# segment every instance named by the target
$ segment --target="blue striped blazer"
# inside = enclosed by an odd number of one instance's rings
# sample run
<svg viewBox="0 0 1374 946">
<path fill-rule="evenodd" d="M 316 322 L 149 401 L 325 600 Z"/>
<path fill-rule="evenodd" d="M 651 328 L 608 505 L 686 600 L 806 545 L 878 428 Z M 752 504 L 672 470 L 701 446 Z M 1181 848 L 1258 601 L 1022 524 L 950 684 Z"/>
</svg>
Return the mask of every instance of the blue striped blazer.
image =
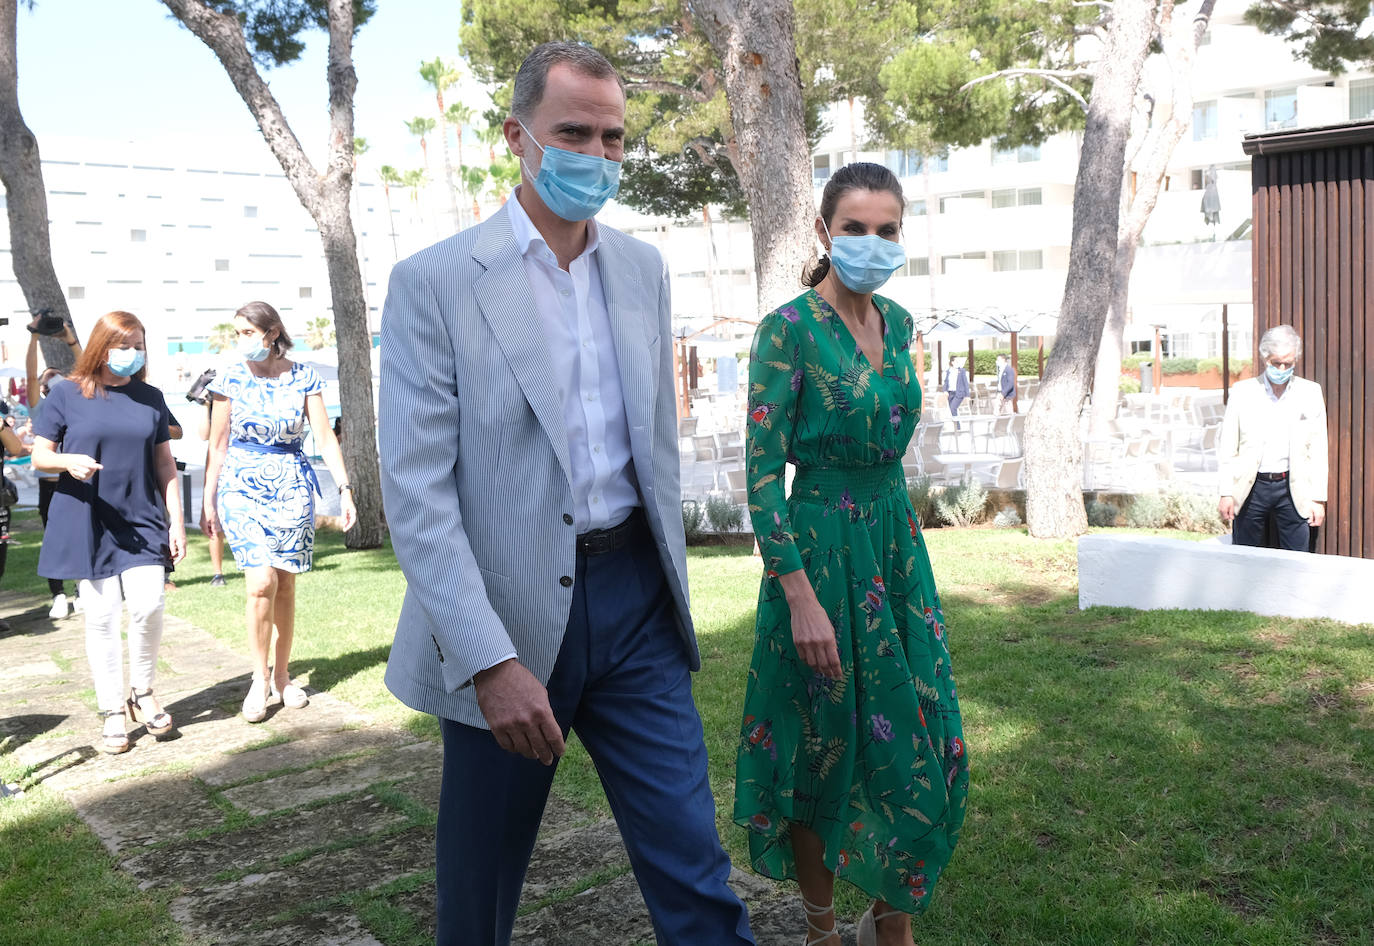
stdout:
<svg viewBox="0 0 1374 946">
<path fill-rule="evenodd" d="M 392 271 L 382 322 L 379 434 L 383 495 L 393 546 L 408 585 L 385 675 L 388 688 L 409 707 L 470 725 L 486 727 L 470 684 L 474 673 L 512 652 L 545 683 L 558 655 L 570 611 L 576 554 L 568 440 L 546 346 L 524 265 L 504 211 L 401 262 Z M 640 493 L 693 670 L 700 662 L 688 607 L 667 273 L 657 249 L 602 225 L 597 260 L 610 318 Z"/>
</svg>

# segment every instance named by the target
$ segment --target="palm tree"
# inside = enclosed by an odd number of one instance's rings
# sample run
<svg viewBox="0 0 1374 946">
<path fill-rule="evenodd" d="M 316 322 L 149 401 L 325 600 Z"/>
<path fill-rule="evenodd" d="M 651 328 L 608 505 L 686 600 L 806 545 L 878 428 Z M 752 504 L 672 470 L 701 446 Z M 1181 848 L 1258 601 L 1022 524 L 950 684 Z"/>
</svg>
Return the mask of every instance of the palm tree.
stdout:
<svg viewBox="0 0 1374 946">
<path fill-rule="evenodd" d="M 454 216 L 454 228 L 459 226 L 459 216 L 457 199 L 453 182 L 453 170 L 449 155 L 447 127 L 450 113 L 456 105 L 446 110 L 443 95 L 444 91 L 460 79 L 461 75 L 454 66 L 446 62 L 438 56 L 434 60 L 420 63 L 419 75 L 435 89 L 439 128 L 441 133 L 445 187 L 449 194 L 451 211 Z M 458 127 L 459 163 L 462 164 L 462 128 L 460 119 Z"/>
<path fill-rule="evenodd" d="M 489 149 L 489 164 L 496 165 L 496 156 L 495 145 L 499 142 L 504 142 L 504 133 L 503 128 L 499 123 L 477 130 L 476 135 L 480 141 L 488 145 Z"/>
<path fill-rule="evenodd" d="M 394 261 L 399 261 L 399 256 L 396 239 L 397 235 L 394 228 L 394 217 L 389 197 L 390 186 L 402 186 L 404 182 L 400 174 L 391 165 L 382 165 L 379 169 L 379 175 L 384 187 L 384 200 L 386 205 L 388 228 L 393 245 L 393 251 Z"/>
<path fill-rule="evenodd" d="M 488 169 L 473 166 L 463 168 L 462 172 L 467 191 L 473 195 L 473 210 L 474 222 L 480 221 L 481 217 L 479 197 L 489 174 Z"/>
<path fill-rule="evenodd" d="M 508 195 L 520 181 L 521 176 L 519 163 L 509 154 L 492 164 L 489 173 L 493 191 L 502 205 L 506 202 Z"/>
<path fill-rule="evenodd" d="M 437 124 L 435 119 L 420 116 L 404 122 L 409 131 L 419 138 L 426 172 L 429 168 L 428 161 L 426 136 L 434 130 Z"/>
<path fill-rule="evenodd" d="M 236 345 L 237 329 L 232 322 L 225 322 L 213 326 L 206 342 L 206 347 L 209 351 L 217 353 L 231 349 Z"/>
<path fill-rule="evenodd" d="M 313 350 L 334 346 L 336 338 L 332 321 L 326 317 L 320 316 L 310 320 L 307 324 L 305 339 L 307 347 Z"/>
<path fill-rule="evenodd" d="M 410 189 L 410 195 L 412 202 L 418 206 L 419 189 L 428 183 L 428 174 L 426 169 L 415 169 L 404 172 L 400 183 Z"/>
</svg>

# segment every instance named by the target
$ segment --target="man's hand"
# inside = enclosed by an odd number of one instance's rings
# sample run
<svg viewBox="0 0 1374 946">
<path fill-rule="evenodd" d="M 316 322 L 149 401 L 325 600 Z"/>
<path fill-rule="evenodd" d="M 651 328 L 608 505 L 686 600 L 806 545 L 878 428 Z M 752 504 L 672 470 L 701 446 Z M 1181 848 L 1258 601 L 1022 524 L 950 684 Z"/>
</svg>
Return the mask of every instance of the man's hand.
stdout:
<svg viewBox="0 0 1374 946">
<path fill-rule="evenodd" d="M 1234 497 L 1230 496 L 1222 496 L 1219 501 L 1218 508 L 1218 512 L 1222 521 L 1227 524 L 1231 523 L 1235 516 L 1236 512 L 1236 505 Z"/>
<path fill-rule="evenodd" d="M 565 752 L 565 744 L 561 731 L 550 706 L 546 689 L 528 669 L 513 658 L 480 672 L 474 676 L 474 686 L 481 711 L 501 748 L 548 765 Z"/>
<path fill-rule="evenodd" d="M 1319 527 L 1323 524 L 1325 516 L 1324 505 L 1318 502 L 1311 503 L 1311 512 L 1308 518 L 1309 525 L 1314 528 Z"/>
</svg>

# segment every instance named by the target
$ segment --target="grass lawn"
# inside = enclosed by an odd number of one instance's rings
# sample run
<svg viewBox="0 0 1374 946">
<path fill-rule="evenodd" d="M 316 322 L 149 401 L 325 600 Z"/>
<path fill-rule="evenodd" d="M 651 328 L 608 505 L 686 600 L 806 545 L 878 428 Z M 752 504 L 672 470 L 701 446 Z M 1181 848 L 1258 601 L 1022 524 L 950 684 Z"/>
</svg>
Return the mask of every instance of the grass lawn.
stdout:
<svg viewBox="0 0 1374 946">
<path fill-rule="evenodd" d="M 1374 628 L 1220 613 L 1077 610 L 1074 542 L 1033 542 L 1020 530 L 943 530 L 926 533 L 945 605 L 975 779 L 961 844 L 917 936 L 923 944 L 1190 944 L 1252 946 L 1374 943 L 1374 844 Z M 384 717 L 432 737 L 434 723 L 397 705 L 381 685 L 382 671 L 404 585 L 389 551 L 345 553 L 338 535 L 320 533 L 316 572 L 300 578 L 294 673 Z M 729 824 L 735 743 L 748 661 L 759 565 L 746 551 L 713 548 L 691 550 L 693 598 L 704 665 L 694 684 L 706 731 L 723 838 L 736 862 L 745 863 L 745 833 Z M 206 546 L 197 535 L 168 602 L 170 612 L 195 622 L 244 653 L 241 580 L 212 589 Z M 557 776 L 556 791 L 604 811 L 594 771 L 575 743 Z M 23 826 L 0 820 L 0 879 L 31 839 Z M 6 586 L 42 588 L 24 554 L 12 554 Z M 106 861 L 96 858 L 88 884 L 108 884 Z M 865 905 L 856 895 L 841 896 L 840 908 L 856 915 Z M 147 941 L 174 942 L 149 925 Z M 52 803 L 33 808 L 35 824 Z"/>
</svg>

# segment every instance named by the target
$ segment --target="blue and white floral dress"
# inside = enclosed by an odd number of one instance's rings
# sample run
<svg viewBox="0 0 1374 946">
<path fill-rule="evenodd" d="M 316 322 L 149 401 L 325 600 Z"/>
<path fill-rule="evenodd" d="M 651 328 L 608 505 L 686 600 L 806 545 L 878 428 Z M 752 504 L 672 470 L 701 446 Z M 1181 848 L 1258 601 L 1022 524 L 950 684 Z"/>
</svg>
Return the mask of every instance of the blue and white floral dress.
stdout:
<svg viewBox="0 0 1374 946">
<path fill-rule="evenodd" d="M 303 451 L 306 396 L 323 391 L 323 381 L 315 369 L 297 362 L 277 377 L 258 377 L 241 361 L 221 371 L 208 389 L 230 400 L 230 442 L 218 482 L 218 510 L 223 530 L 239 569 L 267 566 L 298 573 L 312 569 L 314 538 L 314 501 L 319 485 Z"/>
</svg>

